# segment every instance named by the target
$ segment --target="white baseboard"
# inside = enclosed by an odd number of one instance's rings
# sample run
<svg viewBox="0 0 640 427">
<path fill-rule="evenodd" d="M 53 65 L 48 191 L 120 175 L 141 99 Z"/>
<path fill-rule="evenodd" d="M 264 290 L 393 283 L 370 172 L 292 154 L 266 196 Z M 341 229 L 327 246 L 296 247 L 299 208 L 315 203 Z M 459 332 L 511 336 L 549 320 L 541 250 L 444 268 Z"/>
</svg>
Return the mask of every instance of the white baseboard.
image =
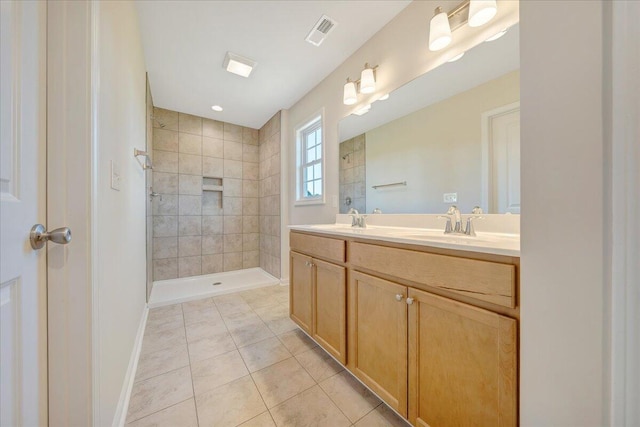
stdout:
<svg viewBox="0 0 640 427">
<path fill-rule="evenodd" d="M 121 427 L 125 425 L 128 407 L 136 373 L 144 335 L 145 328 L 149 310 L 146 304 L 141 318 L 139 326 L 126 375 L 124 379 L 119 401 L 116 410 L 113 421 L 113 427 Z"/>
<path fill-rule="evenodd" d="M 282 286 L 286 286 L 289 285 L 290 281 L 289 279 L 283 279 L 280 281 L 280 285 Z"/>
</svg>

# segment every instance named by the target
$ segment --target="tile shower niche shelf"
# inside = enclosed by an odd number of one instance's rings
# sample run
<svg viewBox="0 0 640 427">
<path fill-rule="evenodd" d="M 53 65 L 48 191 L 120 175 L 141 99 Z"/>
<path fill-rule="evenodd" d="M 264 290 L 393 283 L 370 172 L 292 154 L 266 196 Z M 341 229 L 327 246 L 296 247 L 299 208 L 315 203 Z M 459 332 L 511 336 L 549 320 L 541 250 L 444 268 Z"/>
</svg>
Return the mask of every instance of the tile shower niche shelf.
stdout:
<svg viewBox="0 0 640 427">
<path fill-rule="evenodd" d="M 223 192 L 223 178 L 209 177 L 203 177 L 202 191 Z"/>
</svg>

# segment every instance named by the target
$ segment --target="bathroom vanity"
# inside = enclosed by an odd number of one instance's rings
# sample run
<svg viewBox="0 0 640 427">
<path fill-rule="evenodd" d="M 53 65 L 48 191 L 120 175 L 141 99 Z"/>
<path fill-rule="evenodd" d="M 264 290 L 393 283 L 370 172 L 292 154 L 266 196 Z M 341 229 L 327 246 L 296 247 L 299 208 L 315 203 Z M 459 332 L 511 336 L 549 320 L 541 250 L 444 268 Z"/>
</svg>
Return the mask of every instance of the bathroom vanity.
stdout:
<svg viewBox="0 0 640 427">
<path fill-rule="evenodd" d="M 307 334 L 394 409 L 416 426 L 444 426 L 477 425 L 513 426 L 518 424 L 518 335 L 519 303 L 519 240 L 514 236 L 484 233 L 473 238 L 443 235 L 442 231 L 400 227 L 373 227 L 357 229 L 345 224 L 290 227 L 290 316 Z"/>
</svg>

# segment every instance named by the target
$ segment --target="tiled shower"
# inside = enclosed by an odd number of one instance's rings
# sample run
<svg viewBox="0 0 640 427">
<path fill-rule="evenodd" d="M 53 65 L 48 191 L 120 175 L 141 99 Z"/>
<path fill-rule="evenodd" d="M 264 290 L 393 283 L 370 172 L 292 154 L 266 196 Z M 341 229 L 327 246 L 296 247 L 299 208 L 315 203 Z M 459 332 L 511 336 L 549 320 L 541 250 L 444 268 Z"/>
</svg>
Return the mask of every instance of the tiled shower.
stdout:
<svg viewBox="0 0 640 427">
<path fill-rule="evenodd" d="M 280 174 L 280 138 L 279 113 L 259 130 L 154 107 L 153 136 L 153 191 L 158 194 L 153 201 L 153 280 L 162 280 L 244 269 L 261 266 L 261 245 L 268 252 L 272 247 L 271 236 L 280 230 L 279 185 L 275 188 L 269 178 Z M 263 269 L 276 277 L 280 277 L 279 244 L 278 260 L 263 264 Z"/>
</svg>

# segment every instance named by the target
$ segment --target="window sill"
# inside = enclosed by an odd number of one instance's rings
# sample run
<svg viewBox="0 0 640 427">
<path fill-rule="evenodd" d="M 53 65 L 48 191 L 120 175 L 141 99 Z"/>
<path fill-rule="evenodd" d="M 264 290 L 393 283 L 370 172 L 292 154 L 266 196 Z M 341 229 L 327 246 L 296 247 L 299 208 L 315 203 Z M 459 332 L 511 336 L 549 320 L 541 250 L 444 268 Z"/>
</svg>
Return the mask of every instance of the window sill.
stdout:
<svg viewBox="0 0 640 427">
<path fill-rule="evenodd" d="M 303 200 L 297 200 L 294 202 L 294 206 L 305 206 L 322 205 L 326 204 L 324 197 L 323 198 Z"/>
</svg>

